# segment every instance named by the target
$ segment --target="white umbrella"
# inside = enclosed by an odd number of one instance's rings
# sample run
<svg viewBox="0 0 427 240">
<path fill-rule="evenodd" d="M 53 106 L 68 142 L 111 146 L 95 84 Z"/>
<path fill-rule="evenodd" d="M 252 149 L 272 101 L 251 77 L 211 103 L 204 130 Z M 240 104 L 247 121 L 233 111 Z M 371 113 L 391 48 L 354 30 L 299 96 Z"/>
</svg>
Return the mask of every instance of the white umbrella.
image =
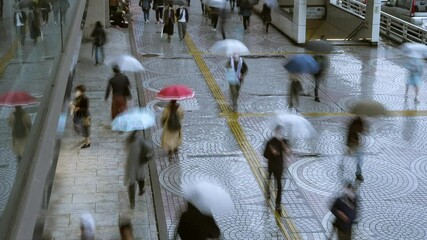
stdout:
<svg viewBox="0 0 427 240">
<path fill-rule="evenodd" d="M 146 129 L 155 125 L 155 117 L 154 113 L 149 110 L 142 108 L 133 108 L 119 115 L 115 118 L 111 124 L 113 131 L 123 131 L 127 132 L 132 131 L 142 130 Z"/>
<path fill-rule="evenodd" d="M 234 204 L 229 194 L 224 189 L 217 185 L 207 182 L 200 182 L 193 185 L 186 185 L 182 186 L 183 191 L 185 199 L 195 206 L 201 213 L 212 216 L 214 213 L 218 213 L 232 211 L 234 207 Z"/>
<path fill-rule="evenodd" d="M 205 2 L 207 3 L 204 3 L 211 7 L 220 8 L 225 8 L 226 2 L 225 0 L 206 0 Z"/>
<path fill-rule="evenodd" d="M 250 53 L 248 48 L 241 42 L 237 40 L 233 39 L 227 39 L 225 40 L 217 41 L 209 50 L 211 53 L 216 54 L 231 56 L 235 54 L 241 55 L 245 55 Z"/>
<path fill-rule="evenodd" d="M 405 43 L 401 45 L 402 54 L 408 57 L 419 58 L 426 58 L 427 56 L 427 45 L 418 43 Z"/>
<path fill-rule="evenodd" d="M 121 71 L 136 72 L 144 71 L 145 70 L 141 63 L 135 58 L 133 56 L 127 55 L 122 55 L 108 59 L 105 61 L 106 65 L 113 67 L 114 66 L 118 66 Z"/>
<path fill-rule="evenodd" d="M 315 136 L 316 132 L 316 131 L 312 125 L 308 120 L 301 116 L 296 114 L 286 113 L 282 113 L 277 115 L 277 124 L 281 126 L 287 130 L 289 134 L 289 137 L 298 138 L 310 138 Z"/>
<path fill-rule="evenodd" d="M 273 8 L 274 8 L 278 7 L 278 3 L 277 0 L 265 0 L 265 4 L 266 3 L 268 7 Z"/>
</svg>

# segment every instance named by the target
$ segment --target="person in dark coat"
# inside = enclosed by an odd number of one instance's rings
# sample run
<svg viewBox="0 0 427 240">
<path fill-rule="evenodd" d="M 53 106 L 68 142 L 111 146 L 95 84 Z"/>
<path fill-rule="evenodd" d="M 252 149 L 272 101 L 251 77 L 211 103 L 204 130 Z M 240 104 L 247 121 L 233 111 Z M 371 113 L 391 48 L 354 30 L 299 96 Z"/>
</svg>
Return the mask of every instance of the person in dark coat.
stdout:
<svg viewBox="0 0 427 240">
<path fill-rule="evenodd" d="M 70 4 L 68 0 L 53 0 L 52 7 L 53 8 L 54 20 L 55 24 L 57 24 L 61 19 L 61 24 L 65 25 L 66 23 L 66 15 L 67 11 L 70 6 Z M 60 14 L 62 15 L 59 15 Z"/>
<path fill-rule="evenodd" d="M 350 183 L 346 185 L 344 190 L 344 194 L 340 197 L 336 199 L 331 209 L 332 214 L 336 217 L 335 221 L 333 223 L 334 229 L 337 233 L 338 237 L 338 240 L 352 240 L 352 226 L 357 216 L 357 197 L 355 189 L 353 185 Z"/>
<path fill-rule="evenodd" d="M 347 141 L 347 145 L 350 154 L 355 154 L 357 159 L 356 179 L 360 181 L 363 181 L 364 179 L 362 175 L 362 167 L 363 163 L 361 147 L 360 148 L 361 135 L 367 131 L 366 125 L 362 118 L 359 116 L 357 116 L 350 122 L 348 130 Z"/>
<path fill-rule="evenodd" d="M 39 37 L 41 37 L 40 20 L 40 16 L 39 11 L 35 3 L 32 3 L 30 9 L 28 16 L 28 21 L 30 33 L 30 37 L 33 41 L 35 45 L 36 44 L 38 40 Z"/>
<path fill-rule="evenodd" d="M 315 55 L 313 57 L 319 65 L 320 69 L 317 73 L 313 74 L 315 85 L 314 93 L 316 102 L 320 102 L 319 95 L 318 97 L 318 92 L 320 84 L 324 79 L 325 72 L 328 65 L 328 59 L 326 56 L 322 55 Z"/>
<path fill-rule="evenodd" d="M 49 3 L 49 0 L 40 0 L 39 3 L 39 5 L 42 17 L 42 25 L 44 26 L 48 25 L 49 18 L 49 14 L 51 10 L 51 7 Z"/>
<path fill-rule="evenodd" d="M 168 35 L 168 42 L 172 41 L 171 40 L 171 36 L 173 35 L 174 29 L 175 17 L 175 13 L 173 9 L 173 4 L 170 2 L 164 12 L 163 16 L 164 24 L 163 33 Z"/>
<path fill-rule="evenodd" d="M 221 9 L 220 12 L 221 28 L 221 32 L 223 39 L 226 39 L 226 35 L 225 31 L 227 22 L 228 19 L 230 14 L 229 15 L 229 11 L 224 8 L 225 9 Z"/>
<path fill-rule="evenodd" d="M 300 93 L 302 90 L 302 86 L 300 80 L 300 75 L 293 73 L 289 73 L 290 86 L 289 89 L 289 108 L 293 108 L 294 106 L 298 107 L 299 105 L 299 97 Z"/>
<path fill-rule="evenodd" d="M 14 153 L 16 154 L 18 163 L 19 163 L 23 156 L 29 136 L 31 131 L 32 123 L 30 118 L 27 112 L 20 106 L 16 106 L 15 111 L 10 114 L 8 121 L 9 125 L 12 130 L 12 144 Z"/>
<path fill-rule="evenodd" d="M 177 228 L 176 234 L 183 240 L 204 240 L 212 238 L 220 238 L 220 230 L 213 217 L 206 215 L 202 214 L 195 206 L 189 203 L 187 209 L 181 216 Z M 177 237 L 175 234 L 175 240 Z"/>
<path fill-rule="evenodd" d="M 70 107 L 73 114 L 73 118 L 74 128 L 77 133 L 85 138 L 83 147 L 81 147 L 82 149 L 90 147 L 90 129 L 91 123 L 89 107 L 89 100 L 85 94 L 87 88 L 83 85 L 80 85 L 75 88 L 75 97 Z"/>
<path fill-rule="evenodd" d="M 265 3 L 264 2 L 261 15 L 264 23 L 266 27 L 266 33 L 268 33 L 268 29 L 271 24 L 272 19 L 271 16 L 271 8 Z"/>
<path fill-rule="evenodd" d="M 187 29 L 187 24 L 189 20 L 189 15 L 187 7 L 181 6 L 176 10 L 176 17 L 178 25 L 178 31 L 180 40 L 183 40 L 185 37 Z"/>
<path fill-rule="evenodd" d="M 139 3 L 139 5 L 142 9 L 144 15 L 144 19 L 145 23 L 149 23 L 149 14 L 151 6 L 151 0 L 140 0 Z"/>
<path fill-rule="evenodd" d="M 229 0 L 230 2 L 230 7 L 231 11 L 235 11 L 234 10 L 236 4 L 236 0 Z"/>
<path fill-rule="evenodd" d="M 97 21 L 95 25 L 95 27 L 91 34 L 91 36 L 93 39 L 93 47 L 95 51 L 95 55 L 96 65 L 97 65 L 103 62 L 105 56 L 104 53 L 104 49 L 103 47 L 106 42 L 106 34 L 104 29 L 100 21 Z M 99 54 L 101 54 L 101 59 L 99 58 Z"/>
<path fill-rule="evenodd" d="M 233 75 L 229 77 L 231 79 L 228 79 L 229 83 L 230 93 L 232 100 L 232 105 L 235 111 L 237 111 L 237 104 L 240 90 L 242 83 L 243 85 L 245 75 L 247 74 L 248 69 L 247 65 L 243 59 L 244 58 L 240 57 L 237 53 L 232 58 L 231 56 L 229 60 L 226 64 L 226 69 L 231 69 L 234 73 Z"/>
<path fill-rule="evenodd" d="M 245 5 L 247 4 L 240 6 L 240 15 L 241 15 L 243 19 L 243 24 L 245 32 L 247 30 L 249 25 L 250 25 L 250 17 L 252 14 L 252 7 L 249 5 Z"/>
<path fill-rule="evenodd" d="M 164 1 L 162 0 L 154 0 L 153 5 L 153 10 L 155 10 L 156 16 L 156 24 L 163 23 L 163 17 Z"/>
<path fill-rule="evenodd" d="M 272 174 L 277 184 L 277 190 L 275 203 L 276 205 L 276 211 L 281 215 L 281 206 L 282 184 L 281 180 L 285 165 L 284 163 L 285 157 L 289 155 L 290 151 L 288 145 L 288 141 L 281 137 L 282 133 L 282 129 L 279 125 L 275 129 L 275 136 L 268 141 L 265 148 L 263 156 L 268 160 L 268 167 L 267 190 L 267 199 L 271 198 L 270 197 L 270 181 Z"/>
<path fill-rule="evenodd" d="M 111 112 L 111 116 L 113 120 L 119 114 L 127 110 L 127 100 L 131 98 L 130 85 L 130 81 L 126 75 L 122 74 L 118 66 L 114 66 L 113 69 L 114 75 L 108 82 L 105 96 L 105 100 L 107 100 L 111 90 L 113 95 L 112 99 Z"/>
<path fill-rule="evenodd" d="M 27 16 L 25 12 L 19 7 L 19 3 L 16 3 L 15 6 L 16 10 L 14 13 L 13 17 L 14 25 L 16 29 L 17 35 L 19 36 L 22 47 L 25 43 L 26 35 L 26 29 L 25 31 L 27 20 Z"/>
</svg>

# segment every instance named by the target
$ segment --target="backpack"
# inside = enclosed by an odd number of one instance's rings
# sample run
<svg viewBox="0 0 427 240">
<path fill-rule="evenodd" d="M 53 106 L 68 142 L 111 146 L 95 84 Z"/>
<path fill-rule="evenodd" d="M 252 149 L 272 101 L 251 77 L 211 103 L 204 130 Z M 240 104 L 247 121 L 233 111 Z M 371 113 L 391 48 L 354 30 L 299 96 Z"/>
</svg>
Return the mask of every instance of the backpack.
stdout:
<svg viewBox="0 0 427 240">
<path fill-rule="evenodd" d="M 181 129 L 181 125 L 177 112 L 177 110 L 173 111 L 171 110 L 169 117 L 167 121 L 167 126 L 169 130 L 174 131 L 179 131 Z"/>
</svg>

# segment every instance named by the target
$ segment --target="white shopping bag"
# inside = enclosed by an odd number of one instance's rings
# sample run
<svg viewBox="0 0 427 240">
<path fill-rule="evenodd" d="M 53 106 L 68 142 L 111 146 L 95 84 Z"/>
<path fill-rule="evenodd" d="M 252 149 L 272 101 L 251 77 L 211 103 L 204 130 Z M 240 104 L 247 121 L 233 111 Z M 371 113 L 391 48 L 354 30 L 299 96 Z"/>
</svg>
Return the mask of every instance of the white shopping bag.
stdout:
<svg viewBox="0 0 427 240">
<path fill-rule="evenodd" d="M 239 85 L 240 83 L 240 81 L 238 79 L 236 72 L 235 73 L 234 69 L 230 68 L 226 68 L 225 76 L 227 80 L 230 83 L 228 84 L 235 85 Z"/>
</svg>

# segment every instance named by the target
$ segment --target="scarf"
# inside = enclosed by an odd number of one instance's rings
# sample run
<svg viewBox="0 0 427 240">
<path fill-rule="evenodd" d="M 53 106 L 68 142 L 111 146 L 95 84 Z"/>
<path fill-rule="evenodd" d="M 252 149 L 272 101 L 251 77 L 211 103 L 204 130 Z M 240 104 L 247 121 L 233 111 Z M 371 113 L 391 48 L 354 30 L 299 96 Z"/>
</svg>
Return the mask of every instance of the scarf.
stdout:
<svg viewBox="0 0 427 240">
<path fill-rule="evenodd" d="M 237 68 L 236 70 L 234 65 L 234 61 L 233 57 L 230 57 L 230 61 L 232 69 L 235 69 L 236 72 L 236 76 L 239 82 L 240 82 L 241 76 L 241 71 L 243 63 L 243 60 L 240 56 L 239 59 Z"/>
</svg>

